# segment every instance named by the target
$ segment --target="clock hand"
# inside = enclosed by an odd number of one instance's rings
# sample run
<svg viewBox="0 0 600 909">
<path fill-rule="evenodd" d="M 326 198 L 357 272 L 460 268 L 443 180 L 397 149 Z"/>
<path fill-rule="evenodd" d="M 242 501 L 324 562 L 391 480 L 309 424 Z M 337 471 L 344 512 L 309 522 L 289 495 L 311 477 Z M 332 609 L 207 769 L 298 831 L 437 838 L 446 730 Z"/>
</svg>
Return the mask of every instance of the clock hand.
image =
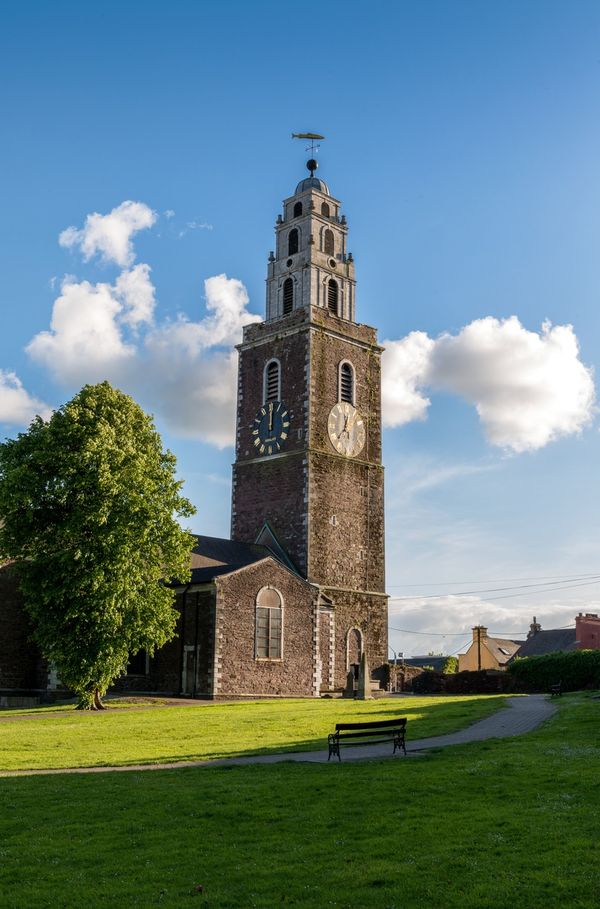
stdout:
<svg viewBox="0 0 600 909">
<path fill-rule="evenodd" d="M 271 402 L 269 405 L 269 431 L 273 430 L 272 429 L 273 419 L 273 405 Z"/>
</svg>

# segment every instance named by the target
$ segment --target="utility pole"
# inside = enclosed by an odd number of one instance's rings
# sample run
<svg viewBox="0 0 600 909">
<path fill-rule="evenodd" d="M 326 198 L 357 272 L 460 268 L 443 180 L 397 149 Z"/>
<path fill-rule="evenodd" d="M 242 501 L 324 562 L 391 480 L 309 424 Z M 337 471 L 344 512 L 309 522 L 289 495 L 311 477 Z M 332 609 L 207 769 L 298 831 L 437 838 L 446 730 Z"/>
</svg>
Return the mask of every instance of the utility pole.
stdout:
<svg viewBox="0 0 600 909">
<path fill-rule="evenodd" d="M 477 644 L 478 666 L 478 671 L 482 670 L 481 669 L 481 627 L 479 624 L 477 627 Z"/>
</svg>

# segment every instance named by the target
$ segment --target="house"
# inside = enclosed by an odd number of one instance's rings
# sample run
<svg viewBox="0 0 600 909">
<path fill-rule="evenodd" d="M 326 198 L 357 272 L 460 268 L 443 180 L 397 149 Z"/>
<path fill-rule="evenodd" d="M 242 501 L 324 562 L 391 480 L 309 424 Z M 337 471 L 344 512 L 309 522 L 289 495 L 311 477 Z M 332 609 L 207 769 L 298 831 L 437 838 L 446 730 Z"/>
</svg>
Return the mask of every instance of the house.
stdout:
<svg viewBox="0 0 600 909">
<path fill-rule="evenodd" d="M 539 656 L 556 652 L 568 652 L 580 649 L 600 649 L 600 617 L 596 614 L 589 613 L 585 614 L 580 613 L 575 619 L 575 628 L 566 628 L 543 630 L 534 615 L 526 640 L 515 656 L 522 657 Z"/>
<path fill-rule="evenodd" d="M 521 646 L 516 656 L 520 658 L 543 655 L 559 651 L 563 652 L 575 650 L 577 645 L 576 628 L 571 628 L 543 630 L 534 615 L 526 640 Z"/>
<path fill-rule="evenodd" d="M 459 671 L 469 670 L 474 671 L 487 669 L 504 670 L 512 657 L 517 653 L 524 642 L 507 639 L 488 637 L 488 630 L 485 626 L 479 625 L 473 628 L 473 639 L 467 651 L 463 654 L 459 654 Z"/>
</svg>

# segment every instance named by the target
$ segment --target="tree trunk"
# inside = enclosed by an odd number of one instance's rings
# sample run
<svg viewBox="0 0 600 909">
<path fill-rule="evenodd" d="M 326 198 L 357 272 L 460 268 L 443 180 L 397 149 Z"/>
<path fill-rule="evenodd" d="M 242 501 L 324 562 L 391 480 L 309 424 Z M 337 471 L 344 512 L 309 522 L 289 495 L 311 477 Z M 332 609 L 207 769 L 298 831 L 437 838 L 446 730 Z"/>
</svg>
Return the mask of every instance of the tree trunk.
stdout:
<svg viewBox="0 0 600 909">
<path fill-rule="evenodd" d="M 99 710 L 104 710 L 108 708 L 103 704 L 99 690 L 95 688 L 93 699 L 94 709 Z"/>
</svg>

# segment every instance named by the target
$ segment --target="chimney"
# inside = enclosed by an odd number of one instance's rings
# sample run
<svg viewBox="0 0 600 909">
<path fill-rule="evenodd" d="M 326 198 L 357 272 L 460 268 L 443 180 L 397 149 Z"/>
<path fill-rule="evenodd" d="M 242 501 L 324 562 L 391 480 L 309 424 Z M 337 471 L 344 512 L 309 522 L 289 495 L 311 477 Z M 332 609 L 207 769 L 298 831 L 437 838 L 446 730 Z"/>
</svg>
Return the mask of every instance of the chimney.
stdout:
<svg viewBox="0 0 600 909">
<path fill-rule="evenodd" d="M 542 630 L 541 628 L 541 624 L 537 622 L 535 615 L 531 624 L 530 625 L 530 629 L 527 635 L 527 639 L 529 639 Z"/>
<path fill-rule="evenodd" d="M 479 625 L 472 628 L 474 642 L 485 639 L 488 635 L 488 628 L 482 625 Z"/>
</svg>

